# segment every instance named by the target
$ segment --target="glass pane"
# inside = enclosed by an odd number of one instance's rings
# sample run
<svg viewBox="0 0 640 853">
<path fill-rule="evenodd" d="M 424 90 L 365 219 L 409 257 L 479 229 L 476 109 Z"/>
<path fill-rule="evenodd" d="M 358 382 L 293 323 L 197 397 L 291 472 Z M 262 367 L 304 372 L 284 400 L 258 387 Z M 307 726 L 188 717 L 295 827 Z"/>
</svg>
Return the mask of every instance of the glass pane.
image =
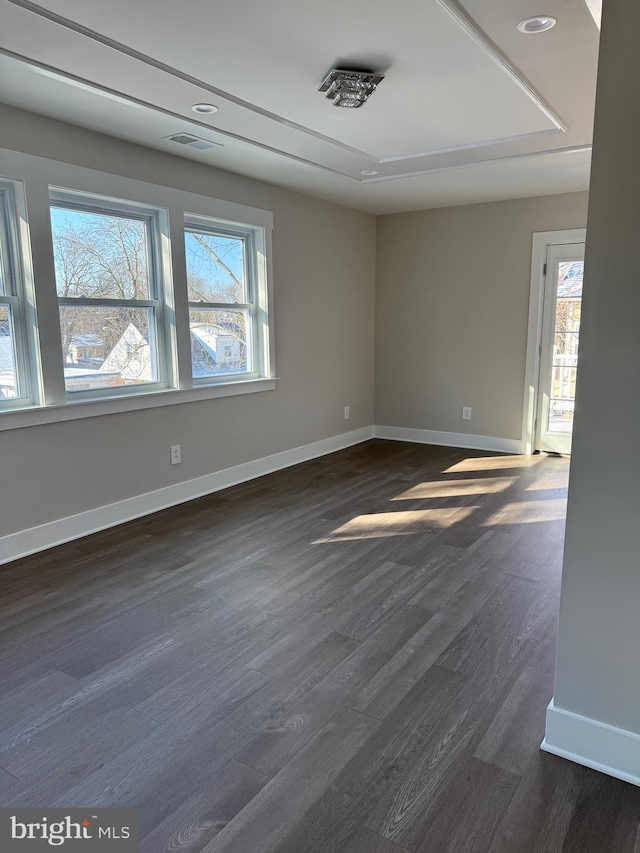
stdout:
<svg viewBox="0 0 640 853">
<path fill-rule="evenodd" d="M 70 210 L 53 206 L 51 210 L 57 292 L 59 297 L 78 297 L 124 299 L 148 299 L 154 296 L 150 294 L 148 254 L 147 227 L 145 222 L 127 217 Z"/>
<path fill-rule="evenodd" d="M 567 366 L 555 363 L 552 369 L 552 384 L 548 428 L 550 432 L 572 433 L 573 425 L 574 404 L 575 396 L 575 387 L 577 370 L 575 366 Z M 562 359 L 561 355 L 556 358 Z"/>
<path fill-rule="evenodd" d="M 558 266 L 558 285 L 555 330 L 559 332 L 578 332 L 579 328 L 582 293 L 584 261 L 580 260 L 561 262 Z"/>
<path fill-rule="evenodd" d="M 559 365 L 569 365 L 573 366 L 577 365 L 579 336 L 577 332 L 556 332 L 554 336 L 554 344 L 553 363 Z"/>
<path fill-rule="evenodd" d="M 578 260 L 558 263 L 558 284 L 555 321 L 549 411 L 547 428 L 549 432 L 571 434 L 573 427 L 573 421 L 576 377 L 577 371 L 584 261 Z"/>
<path fill-rule="evenodd" d="M 551 399 L 548 429 L 549 432 L 571 433 L 573 428 L 574 401 L 563 399 L 561 400 Z"/>
<path fill-rule="evenodd" d="M 17 397 L 18 393 L 17 375 L 15 353 L 15 341 L 10 306 L 0 304 L 0 401 Z"/>
<path fill-rule="evenodd" d="M 196 309 L 192 308 L 189 313 L 190 318 L 192 362 L 194 379 L 230 374 L 247 373 L 252 371 L 251 336 L 251 318 L 248 310 Z"/>
<path fill-rule="evenodd" d="M 556 331 L 561 332 L 576 332 L 580 329 L 581 299 L 568 298 L 559 298 L 557 302 L 556 319 Z"/>
<path fill-rule="evenodd" d="M 189 302 L 245 303 L 251 301 L 247 298 L 245 276 L 245 244 L 243 239 L 239 238 L 215 235 L 193 231 L 186 231 L 185 236 L 186 259 Z"/>
<path fill-rule="evenodd" d="M 582 295 L 584 260 L 573 260 L 569 261 L 560 262 L 558 266 L 558 298 L 571 297 L 580 299 Z"/>
<path fill-rule="evenodd" d="M 155 334 L 154 309 L 119 307 L 60 306 L 60 313 L 64 363 L 65 384 L 68 391 L 84 391 L 154 382 L 158 381 L 158 364 Z"/>
<path fill-rule="evenodd" d="M 576 367 L 571 367 L 554 365 L 552 371 L 552 390 L 551 397 L 555 399 L 560 399 L 573 400 L 575 396 Z"/>
</svg>

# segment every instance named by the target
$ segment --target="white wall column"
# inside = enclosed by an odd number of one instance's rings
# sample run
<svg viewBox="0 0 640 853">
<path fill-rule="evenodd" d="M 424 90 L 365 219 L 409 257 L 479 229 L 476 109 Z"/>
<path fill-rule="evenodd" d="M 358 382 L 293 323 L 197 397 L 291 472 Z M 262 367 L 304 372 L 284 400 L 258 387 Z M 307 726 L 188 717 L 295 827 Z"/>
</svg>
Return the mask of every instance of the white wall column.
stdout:
<svg viewBox="0 0 640 853">
<path fill-rule="evenodd" d="M 640 5 L 636 0 L 605 0 L 601 45 L 587 239 L 578 383 L 554 700 L 549 710 L 543 748 L 640 785 L 640 169 L 638 165 L 638 140 L 640 136 L 640 52 L 638 48 Z"/>
</svg>

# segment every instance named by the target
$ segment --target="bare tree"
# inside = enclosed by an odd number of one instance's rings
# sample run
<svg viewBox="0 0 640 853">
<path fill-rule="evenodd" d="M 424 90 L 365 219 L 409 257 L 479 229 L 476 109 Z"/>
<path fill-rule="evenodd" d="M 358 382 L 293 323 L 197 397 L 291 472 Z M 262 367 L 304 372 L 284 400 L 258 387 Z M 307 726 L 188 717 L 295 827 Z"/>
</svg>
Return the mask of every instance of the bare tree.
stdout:
<svg viewBox="0 0 640 853">
<path fill-rule="evenodd" d="M 141 221 L 110 216 L 75 215 L 55 224 L 53 231 L 57 290 L 60 297 L 77 298 L 146 299 L 149 294 L 147 271 L 147 240 L 145 224 Z M 116 344 L 130 323 L 139 324 L 141 309 L 118 306 L 63 306 L 60 311 L 63 352 L 66 365 L 73 361 L 72 354 L 75 344 L 81 343 L 85 356 L 104 359 Z"/>
<path fill-rule="evenodd" d="M 147 234 L 145 222 L 131 218 L 74 212 L 54 220 L 53 231 L 57 289 L 59 297 L 92 299 L 149 299 Z M 237 238 L 189 232 L 188 269 L 187 283 L 190 302 L 202 303 L 202 308 L 190 311 L 192 329 L 211 330 L 235 341 L 233 366 L 241 368 L 247 357 L 247 312 L 235 306 L 247 302 L 244 278 L 243 242 Z M 121 371 L 141 363 L 140 347 L 147 346 L 150 330 L 146 328 L 146 309 L 123 306 L 64 305 L 60 311 L 64 364 L 69 365 L 77 362 L 80 350 L 84 359 L 104 363 L 118 342 L 123 341 L 117 364 L 130 349 L 128 362 L 121 365 Z M 131 346 L 128 338 L 123 337 L 131 324 L 142 334 L 138 347 Z M 206 308 L 211 303 L 224 303 L 224 308 Z"/>
</svg>

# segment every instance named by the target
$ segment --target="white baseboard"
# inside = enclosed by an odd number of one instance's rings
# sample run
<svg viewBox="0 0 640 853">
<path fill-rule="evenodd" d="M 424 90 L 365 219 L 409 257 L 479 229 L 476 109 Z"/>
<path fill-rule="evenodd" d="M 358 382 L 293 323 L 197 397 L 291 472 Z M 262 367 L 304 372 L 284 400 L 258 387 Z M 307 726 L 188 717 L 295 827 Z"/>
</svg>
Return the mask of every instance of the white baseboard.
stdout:
<svg viewBox="0 0 640 853">
<path fill-rule="evenodd" d="M 555 707 L 552 699 L 547 710 L 545 738 L 540 746 L 542 750 L 559 756 L 633 784 L 640 786 L 640 735 Z"/>
<path fill-rule="evenodd" d="M 422 443 L 453 447 L 519 454 L 523 452 L 523 445 L 521 440 L 480 435 L 388 426 L 376 425 L 374 429 L 376 438 L 386 439 L 416 443 Z"/>
<path fill-rule="evenodd" d="M 0 565 L 99 531 L 238 484 L 348 447 L 376 437 L 393 440 L 510 453 L 521 453 L 521 442 L 516 440 L 466 434 L 383 426 L 369 426 L 299 447 L 140 495 L 0 537 Z"/>
<path fill-rule="evenodd" d="M 275 454 L 150 492 L 4 536 L 0 538 L 0 565 L 90 534 L 232 486 L 363 442 L 374 437 L 374 427 L 366 427 Z"/>
</svg>

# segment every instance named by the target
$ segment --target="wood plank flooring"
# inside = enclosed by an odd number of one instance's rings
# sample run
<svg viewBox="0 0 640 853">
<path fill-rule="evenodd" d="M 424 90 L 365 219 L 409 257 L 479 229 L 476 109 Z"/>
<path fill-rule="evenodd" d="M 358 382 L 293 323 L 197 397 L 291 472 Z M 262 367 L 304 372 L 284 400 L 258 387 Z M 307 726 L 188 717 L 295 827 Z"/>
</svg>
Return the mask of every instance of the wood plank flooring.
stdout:
<svg viewBox="0 0 640 853">
<path fill-rule="evenodd" d="M 564 458 L 511 456 L 376 440 L 16 562 L 0 570 L 0 804 L 4 806 L 134 806 L 140 809 L 141 853 L 600 853 L 640 853 L 640 790 L 538 750 L 552 688 L 568 462 Z"/>
</svg>

